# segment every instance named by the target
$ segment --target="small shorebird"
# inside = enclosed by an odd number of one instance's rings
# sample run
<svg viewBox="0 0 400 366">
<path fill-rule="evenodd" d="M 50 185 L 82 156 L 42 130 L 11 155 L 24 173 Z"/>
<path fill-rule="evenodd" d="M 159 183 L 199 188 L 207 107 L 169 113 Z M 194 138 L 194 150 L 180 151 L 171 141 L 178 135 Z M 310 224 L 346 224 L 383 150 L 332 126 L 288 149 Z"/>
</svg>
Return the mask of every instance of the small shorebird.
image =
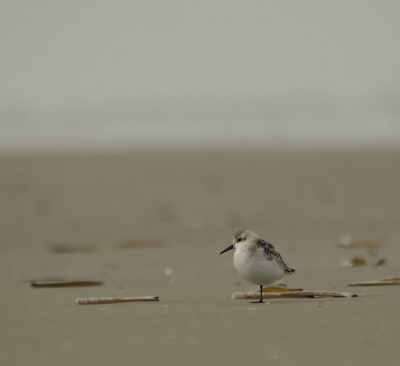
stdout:
<svg viewBox="0 0 400 366">
<path fill-rule="evenodd" d="M 272 284 L 281 278 L 286 274 L 292 274 L 296 271 L 288 267 L 283 260 L 280 254 L 275 250 L 273 246 L 257 236 L 254 232 L 246 230 L 242 230 L 237 232 L 234 236 L 233 244 L 228 247 L 219 254 L 222 254 L 230 250 L 235 249 L 233 261 L 236 269 L 240 276 L 249 282 L 260 286 L 260 299 L 257 303 L 263 303 L 263 286 Z"/>
</svg>

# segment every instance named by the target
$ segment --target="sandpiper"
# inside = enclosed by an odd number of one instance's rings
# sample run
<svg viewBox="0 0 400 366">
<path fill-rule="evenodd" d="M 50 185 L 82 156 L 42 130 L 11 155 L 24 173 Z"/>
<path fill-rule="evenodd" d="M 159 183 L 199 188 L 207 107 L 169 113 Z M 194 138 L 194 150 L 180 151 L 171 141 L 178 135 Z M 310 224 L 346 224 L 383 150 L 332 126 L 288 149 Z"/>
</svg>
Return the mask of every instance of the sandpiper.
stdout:
<svg viewBox="0 0 400 366">
<path fill-rule="evenodd" d="M 260 300 L 256 303 L 263 303 L 263 286 L 272 284 L 281 278 L 286 274 L 292 274 L 296 271 L 288 267 L 283 260 L 281 256 L 272 245 L 257 236 L 254 232 L 246 230 L 242 230 L 237 232 L 234 236 L 233 244 L 223 250 L 220 255 L 230 250 L 235 249 L 233 261 L 236 269 L 240 276 L 249 282 L 260 286 Z"/>
</svg>

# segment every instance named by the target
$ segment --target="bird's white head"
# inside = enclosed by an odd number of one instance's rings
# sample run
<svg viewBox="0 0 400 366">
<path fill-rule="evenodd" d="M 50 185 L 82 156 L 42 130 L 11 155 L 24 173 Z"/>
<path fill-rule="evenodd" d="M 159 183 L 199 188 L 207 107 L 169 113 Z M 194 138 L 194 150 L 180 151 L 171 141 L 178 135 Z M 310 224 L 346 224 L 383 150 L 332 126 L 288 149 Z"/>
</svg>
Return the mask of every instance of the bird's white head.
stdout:
<svg viewBox="0 0 400 366">
<path fill-rule="evenodd" d="M 253 240 L 258 239 L 258 237 L 254 232 L 247 230 L 240 230 L 234 235 L 233 244 L 228 247 L 221 252 L 220 254 L 222 254 L 228 251 L 233 249 L 237 249 L 239 247 L 253 242 Z"/>
</svg>

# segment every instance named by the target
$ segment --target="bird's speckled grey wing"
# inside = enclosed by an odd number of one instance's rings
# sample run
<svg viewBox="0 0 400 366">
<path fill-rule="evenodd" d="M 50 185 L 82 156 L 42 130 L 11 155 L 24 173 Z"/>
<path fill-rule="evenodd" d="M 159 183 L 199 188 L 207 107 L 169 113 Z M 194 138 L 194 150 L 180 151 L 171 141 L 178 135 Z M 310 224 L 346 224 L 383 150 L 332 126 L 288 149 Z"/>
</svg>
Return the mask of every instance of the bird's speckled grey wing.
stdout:
<svg viewBox="0 0 400 366">
<path fill-rule="evenodd" d="M 262 239 L 259 239 L 257 244 L 263 248 L 268 258 L 275 259 L 285 272 L 285 273 L 290 274 L 294 273 L 296 271 L 293 269 L 289 268 L 283 260 L 281 256 L 275 249 L 273 245 L 269 243 Z"/>
</svg>

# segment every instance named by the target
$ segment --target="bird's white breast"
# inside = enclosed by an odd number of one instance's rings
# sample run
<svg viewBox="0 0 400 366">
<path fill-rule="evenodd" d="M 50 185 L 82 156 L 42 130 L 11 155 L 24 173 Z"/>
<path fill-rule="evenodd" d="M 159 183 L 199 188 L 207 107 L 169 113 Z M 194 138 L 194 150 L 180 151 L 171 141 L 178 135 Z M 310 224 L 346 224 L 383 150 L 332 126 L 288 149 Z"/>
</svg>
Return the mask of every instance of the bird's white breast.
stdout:
<svg viewBox="0 0 400 366">
<path fill-rule="evenodd" d="M 259 248 L 256 252 L 249 250 L 246 248 L 236 248 L 234 255 L 234 265 L 239 275 L 249 282 L 261 286 L 270 285 L 283 277 L 284 271 L 274 259 L 270 260 L 264 252 L 263 248 Z"/>
</svg>

